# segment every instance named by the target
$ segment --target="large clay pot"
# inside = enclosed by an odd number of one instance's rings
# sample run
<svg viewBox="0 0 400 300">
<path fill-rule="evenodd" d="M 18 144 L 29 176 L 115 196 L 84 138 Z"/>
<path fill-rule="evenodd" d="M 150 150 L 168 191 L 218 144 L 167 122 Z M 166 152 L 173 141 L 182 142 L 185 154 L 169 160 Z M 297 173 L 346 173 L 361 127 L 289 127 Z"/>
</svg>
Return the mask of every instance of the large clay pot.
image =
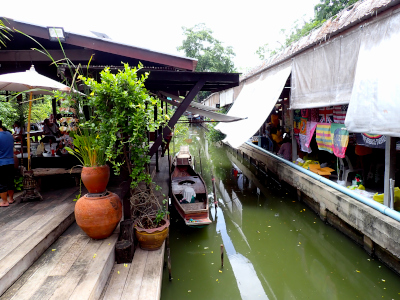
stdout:
<svg viewBox="0 0 400 300">
<path fill-rule="evenodd" d="M 170 223 L 168 219 L 164 219 L 165 223 L 159 227 L 152 229 L 148 229 L 142 228 L 137 226 L 137 221 L 134 222 L 135 234 L 137 239 L 139 243 L 140 248 L 144 250 L 151 250 L 149 251 L 157 250 L 161 247 L 168 234 L 169 227 Z"/>
<path fill-rule="evenodd" d="M 75 216 L 78 226 L 90 237 L 94 239 L 103 239 L 110 236 L 119 222 L 122 216 L 122 205 L 118 195 L 108 191 L 105 196 L 96 197 L 92 197 L 88 194 L 85 195 L 78 200 L 75 206 Z"/>
<path fill-rule="evenodd" d="M 83 167 L 81 175 L 82 181 L 89 193 L 103 193 L 106 189 L 110 176 L 110 169 L 107 164 L 102 166 L 94 167 Z"/>
</svg>

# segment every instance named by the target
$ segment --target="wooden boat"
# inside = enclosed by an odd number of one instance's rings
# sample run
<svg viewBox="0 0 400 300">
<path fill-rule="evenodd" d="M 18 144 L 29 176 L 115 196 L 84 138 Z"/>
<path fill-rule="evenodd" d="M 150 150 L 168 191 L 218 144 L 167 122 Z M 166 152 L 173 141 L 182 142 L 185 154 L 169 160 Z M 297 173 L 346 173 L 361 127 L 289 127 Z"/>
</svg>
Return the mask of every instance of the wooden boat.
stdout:
<svg viewBox="0 0 400 300">
<path fill-rule="evenodd" d="M 178 154 L 174 157 L 171 169 L 171 183 L 172 187 L 173 203 L 175 207 L 187 226 L 194 227 L 202 227 L 213 222 L 209 218 L 209 212 L 208 195 L 206 185 L 204 181 L 200 175 L 196 173 L 192 165 L 192 158 L 189 151 L 189 146 L 182 146 Z"/>
</svg>

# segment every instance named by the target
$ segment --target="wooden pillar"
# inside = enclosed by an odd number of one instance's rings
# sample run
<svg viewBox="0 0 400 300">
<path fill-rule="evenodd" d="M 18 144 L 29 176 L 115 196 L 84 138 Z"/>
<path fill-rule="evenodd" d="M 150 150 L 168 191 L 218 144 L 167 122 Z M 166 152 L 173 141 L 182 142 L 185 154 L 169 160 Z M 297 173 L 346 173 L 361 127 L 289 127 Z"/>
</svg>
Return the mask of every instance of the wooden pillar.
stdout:
<svg viewBox="0 0 400 300">
<path fill-rule="evenodd" d="M 158 149 L 159 148 L 158 146 L 156 153 L 155 151 L 156 158 L 155 156 L 156 162 L 156 172 L 157 172 L 161 171 L 159 169 L 159 159 L 158 154 L 159 156 Z M 154 122 L 156 122 L 158 115 L 158 109 L 157 105 L 154 105 Z M 160 133 L 160 131 L 156 129 L 155 130 L 154 134 L 156 138 L 157 138 Z"/>
<path fill-rule="evenodd" d="M 57 113 L 56 106 L 56 98 L 52 98 L 52 112 L 54 117 L 55 123 L 56 121 L 56 117 Z"/>
<path fill-rule="evenodd" d="M 297 160 L 298 156 L 297 151 L 297 143 L 295 138 L 294 129 L 294 110 L 290 110 L 290 119 L 291 129 L 292 147 L 292 161 L 293 161 Z"/>
<path fill-rule="evenodd" d="M 393 137 L 386 136 L 385 153 L 385 167 L 384 188 L 384 205 L 389 206 L 390 196 L 390 190 L 389 179 L 395 179 L 395 175 L 396 153 L 396 139 Z"/>
</svg>

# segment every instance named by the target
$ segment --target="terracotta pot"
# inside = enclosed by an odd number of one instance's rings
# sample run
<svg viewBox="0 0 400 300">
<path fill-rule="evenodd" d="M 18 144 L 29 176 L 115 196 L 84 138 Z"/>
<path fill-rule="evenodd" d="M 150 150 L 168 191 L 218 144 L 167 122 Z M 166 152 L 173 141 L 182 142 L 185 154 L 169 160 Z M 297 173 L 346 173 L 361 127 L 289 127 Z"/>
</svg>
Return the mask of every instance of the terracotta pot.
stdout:
<svg viewBox="0 0 400 300">
<path fill-rule="evenodd" d="M 95 167 L 83 167 L 81 175 L 82 181 L 89 193 L 103 193 L 106 189 L 110 176 L 110 169 L 107 164 L 103 166 Z"/>
<path fill-rule="evenodd" d="M 135 233 L 136 237 L 139 242 L 140 248 L 144 250 L 151 250 L 149 251 L 157 250 L 161 247 L 168 234 L 170 222 L 164 218 L 165 224 L 153 229 L 148 229 L 142 228 L 137 226 L 137 219 L 134 223 Z"/>
<path fill-rule="evenodd" d="M 105 196 L 97 197 L 90 197 L 86 194 L 78 200 L 75 206 L 75 218 L 78 225 L 88 236 L 94 239 L 103 239 L 110 236 L 119 222 L 122 216 L 122 205 L 118 195 L 108 192 Z"/>
</svg>

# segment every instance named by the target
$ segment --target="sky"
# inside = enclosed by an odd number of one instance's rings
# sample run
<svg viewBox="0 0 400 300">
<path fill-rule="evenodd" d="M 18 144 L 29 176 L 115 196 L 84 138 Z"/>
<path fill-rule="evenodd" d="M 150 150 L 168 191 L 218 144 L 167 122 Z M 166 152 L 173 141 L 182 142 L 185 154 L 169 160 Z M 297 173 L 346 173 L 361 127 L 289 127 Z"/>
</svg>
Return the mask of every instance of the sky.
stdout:
<svg viewBox="0 0 400 300">
<path fill-rule="evenodd" d="M 297 19 L 303 25 L 303 20 L 307 21 L 314 16 L 313 8 L 320 0 L 291 0 L 269 1 L 254 0 L 236 1 L 214 0 L 191 1 L 177 0 L 146 0 L 142 1 L 132 0 L 91 1 L 85 0 L 70 0 L 66 1 L 52 0 L 18 0 L 5 2 L 1 4 L 0 16 L 43 26 L 61 26 L 67 31 L 86 34 L 90 31 L 96 31 L 106 34 L 115 41 L 170 54 L 184 56 L 184 52 L 178 52 L 176 48 L 181 45 L 184 38 L 182 26 L 191 27 L 199 23 L 205 23 L 213 32 L 213 36 L 223 42 L 223 46 L 232 46 L 236 56 L 233 60 L 238 71 L 244 72 L 261 64 L 260 60 L 255 53 L 258 47 L 268 43 L 271 49 L 278 47 L 277 41 L 283 42 L 283 37 L 280 33 L 281 29 L 290 29 Z"/>
</svg>

